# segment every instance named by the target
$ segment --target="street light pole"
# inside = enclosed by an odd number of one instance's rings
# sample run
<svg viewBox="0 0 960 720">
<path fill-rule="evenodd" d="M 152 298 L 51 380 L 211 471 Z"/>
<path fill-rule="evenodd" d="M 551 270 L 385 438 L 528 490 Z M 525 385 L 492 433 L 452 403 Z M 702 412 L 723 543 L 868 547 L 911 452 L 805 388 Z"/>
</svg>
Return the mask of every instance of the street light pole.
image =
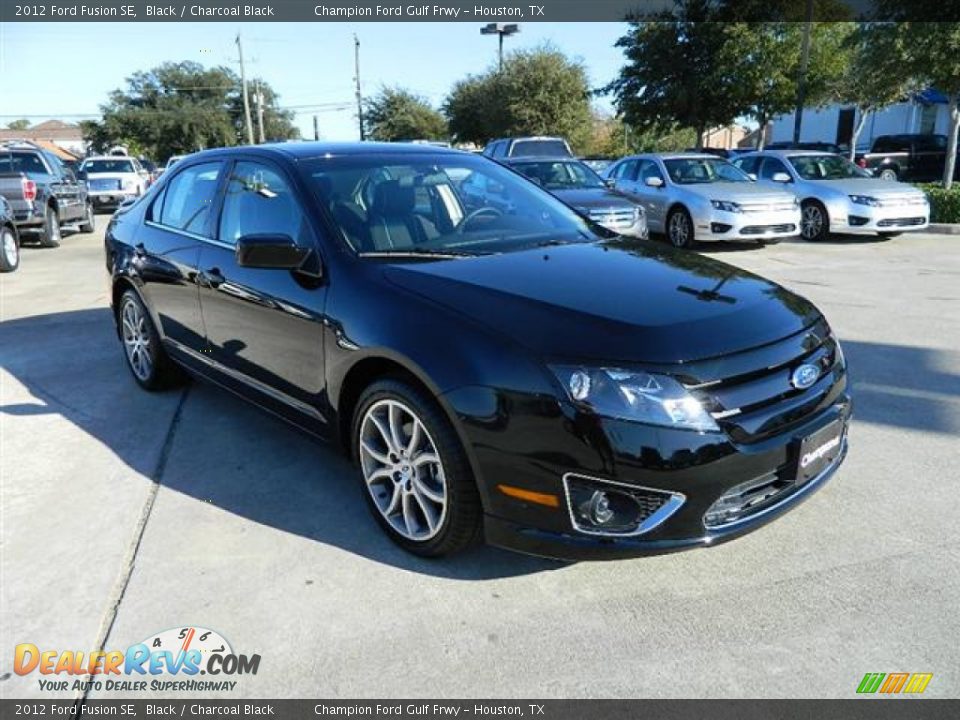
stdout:
<svg viewBox="0 0 960 720">
<path fill-rule="evenodd" d="M 236 37 L 236 43 L 238 47 L 239 59 L 241 72 L 242 92 L 246 128 L 248 145 L 254 145 L 254 139 L 250 108 L 242 46 L 239 32 Z"/>
<path fill-rule="evenodd" d="M 519 25 L 514 24 L 490 23 L 480 29 L 481 35 L 498 35 L 498 40 L 499 50 L 498 54 L 499 62 L 499 71 L 502 72 L 503 68 L 503 49 L 504 37 L 516 34 L 520 31 Z"/>
</svg>

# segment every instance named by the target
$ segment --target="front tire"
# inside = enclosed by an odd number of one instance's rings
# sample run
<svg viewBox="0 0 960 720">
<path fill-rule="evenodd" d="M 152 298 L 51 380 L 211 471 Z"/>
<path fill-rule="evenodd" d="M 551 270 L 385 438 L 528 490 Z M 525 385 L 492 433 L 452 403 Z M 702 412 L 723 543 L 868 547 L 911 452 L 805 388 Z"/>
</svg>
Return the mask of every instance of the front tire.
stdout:
<svg viewBox="0 0 960 720">
<path fill-rule="evenodd" d="M 693 224 L 689 214 L 684 208 L 679 208 L 672 211 L 668 217 L 667 224 L 667 235 L 669 240 L 674 247 L 684 249 L 692 248 L 695 245 Z"/>
<path fill-rule="evenodd" d="M 54 248 L 59 247 L 62 238 L 60 224 L 59 212 L 51 206 L 47 206 L 44 215 L 43 229 L 40 236 L 40 245 L 45 248 Z"/>
<path fill-rule="evenodd" d="M 805 240 L 813 242 L 825 240 L 829 235 L 829 220 L 825 207 L 817 201 L 807 201 L 802 204 L 801 210 L 802 214 L 801 221 L 801 235 Z"/>
<path fill-rule="evenodd" d="M 123 293 L 117 311 L 117 321 L 128 367 L 139 385 L 149 391 L 161 390 L 179 384 L 183 378 L 183 374 L 162 348 L 159 336 L 148 312 L 138 294 L 131 288 Z"/>
<path fill-rule="evenodd" d="M 892 168 L 885 168 L 880 171 L 877 177 L 884 180 L 893 181 L 899 181 L 899 175 L 896 169 Z"/>
<path fill-rule="evenodd" d="M 92 203 L 88 201 L 85 205 L 85 208 L 83 220 L 79 226 L 80 232 L 87 234 L 95 232 L 95 211 Z"/>
<path fill-rule="evenodd" d="M 0 228 L 0 272 L 13 272 L 18 268 L 20 260 L 20 251 L 18 239 L 14 230 L 6 225 Z"/>
<path fill-rule="evenodd" d="M 475 543 L 480 534 L 482 513 L 479 495 L 465 452 L 453 427 L 436 403 L 427 393 L 401 380 L 385 379 L 368 386 L 358 401 L 352 425 L 352 449 L 359 466 L 364 495 L 376 520 L 392 540 L 407 551 L 425 557 L 442 557 L 462 551 Z"/>
</svg>

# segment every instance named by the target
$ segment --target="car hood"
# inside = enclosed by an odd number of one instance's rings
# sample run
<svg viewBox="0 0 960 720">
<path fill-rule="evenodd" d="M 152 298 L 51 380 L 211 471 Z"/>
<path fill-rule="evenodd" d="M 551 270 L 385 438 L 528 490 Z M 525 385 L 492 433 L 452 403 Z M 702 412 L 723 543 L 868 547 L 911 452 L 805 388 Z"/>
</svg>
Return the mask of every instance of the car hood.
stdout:
<svg viewBox="0 0 960 720">
<path fill-rule="evenodd" d="M 742 182 L 718 182 L 714 183 L 694 183 L 675 186 L 678 188 L 709 200 L 715 199 L 737 202 L 793 202 L 795 196 L 790 192 L 754 183 Z"/>
<path fill-rule="evenodd" d="M 384 271 L 389 282 L 487 325 L 545 358 L 562 358 L 618 362 L 676 363 L 713 357 L 773 342 L 807 327 L 820 316 L 812 304 L 775 284 L 747 272 L 694 253 L 677 251 L 646 241 L 620 238 L 603 242 L 565 245 L 480 257 L 387 265 Z"/>
<path fill-rule="evenodd" d="M 841 180 L 815 180 L 805 181 L 816 187 L 823 187 L 845 194 L 853 194 L 887 198 L 896 197 L 921 197 L 925 194 L 919 189 L 903 183 L 875 178 L 853 178 Z"/>
<path fill-rule="evenodd" d="M 579 208 L 634 208 L 635 204 L 617 192 L 607 188 L 566 189 L 550 191 L 568 205 Z"/>
</svg>

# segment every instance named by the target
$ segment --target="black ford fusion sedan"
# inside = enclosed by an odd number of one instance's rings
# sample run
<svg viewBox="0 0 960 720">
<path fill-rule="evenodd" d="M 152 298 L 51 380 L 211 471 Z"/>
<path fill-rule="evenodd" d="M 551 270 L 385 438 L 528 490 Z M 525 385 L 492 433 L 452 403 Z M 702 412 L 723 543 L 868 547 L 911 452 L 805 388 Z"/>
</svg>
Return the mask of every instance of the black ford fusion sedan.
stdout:
<svg viewBox="0 0 960 720">
<path fill-rule="evenodd" d="M 435 557 L 460 550 L 482 537 L 494 545 L 562 559 L 614 558 L 710 545 L 752 530 L 788 510 L 825 483 L 845 456 L 850 412 L 844 356 L 824 317 L 809 302 L 766 280 L 711 259 L 616 235 L 578 215 L 535 184 L 486 158 L 436 147 L 368 144 L 292 144 L 206 151 L 183 160 L 143 197 L 119 211 L 108 226 L 105 249 L 118 335 L 135 381 L 148 391 L 170 386 L 188 372 L 215 382 L 317 435 L 339 443 L 356 462 L 363 495 L 388 536 L 413 553 Z M 492 206 L 461 190 L 482 184 L 510 202 Z"/>
</svg>

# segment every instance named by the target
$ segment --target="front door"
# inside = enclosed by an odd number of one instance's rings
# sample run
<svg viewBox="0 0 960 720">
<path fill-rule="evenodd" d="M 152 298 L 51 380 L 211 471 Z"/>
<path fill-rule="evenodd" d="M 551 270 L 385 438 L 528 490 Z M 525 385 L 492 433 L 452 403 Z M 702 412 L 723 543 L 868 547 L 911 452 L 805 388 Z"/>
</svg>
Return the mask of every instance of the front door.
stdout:
<svg viewBox="0 0 960 720">
<path fill-rule="evenodd" d="M 284 235 L 317 253 L 317 237 L 294 186 L 281 169 L 261 161 L 240 160 L 233 164 L 224 187 L 221 213 L 214 241 L 203 243 L 200 259 L 200 302 L 211 359 L 241 392 L 267 398 L 321 422 L 324 390 L 323 325 L 326 285 L 315 273 L 244 267 L 237 263 L 235 253 L 237 241 L 247 235 Z"/>
</svg>

